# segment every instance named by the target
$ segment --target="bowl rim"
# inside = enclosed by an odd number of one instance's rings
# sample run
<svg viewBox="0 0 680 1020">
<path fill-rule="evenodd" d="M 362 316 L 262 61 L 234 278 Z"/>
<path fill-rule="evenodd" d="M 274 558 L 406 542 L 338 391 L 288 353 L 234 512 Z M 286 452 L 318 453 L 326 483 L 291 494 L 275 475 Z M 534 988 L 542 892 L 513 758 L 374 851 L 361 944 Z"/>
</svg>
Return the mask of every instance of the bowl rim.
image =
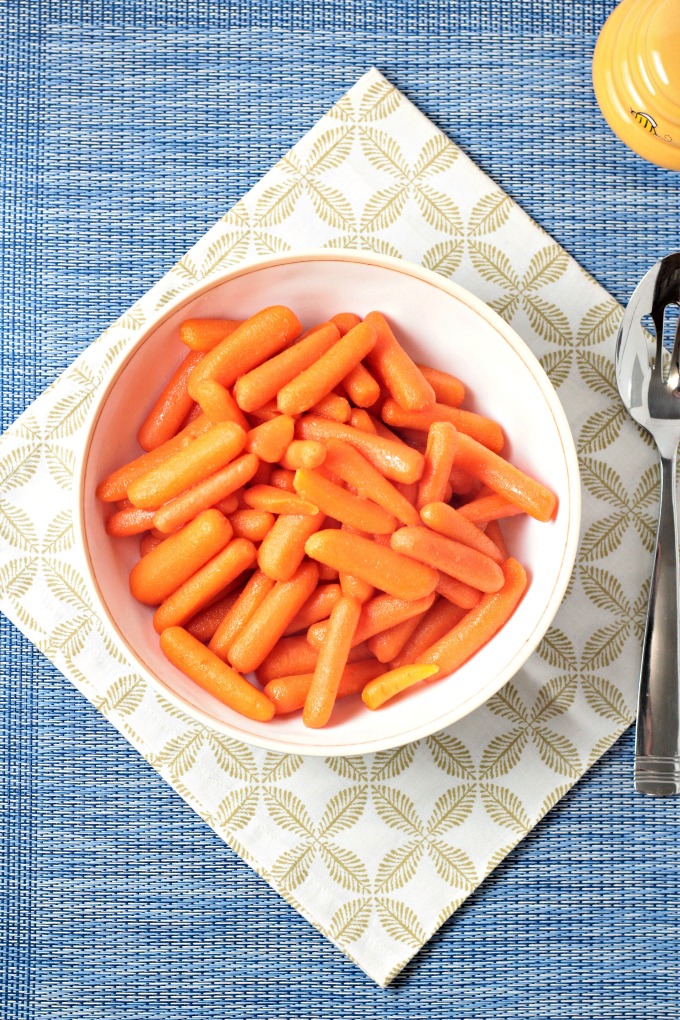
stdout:
<svg viewBox="0 0 680 1020">
<path fill-rule="evenodd" d="M 362 250 L 312 248 L 253 259 L 196 283 L 170 301 L 146 323 L 105 384 L 90 414 L 82 454 L 75 477 L 76 509 L 74 525 L 79 546 L 83 553 L 98 612 L 110 627 L 111 635 L 137 669 L 152 686 L 175 706 L 196 720 L 244 743 L 281 753 L 334 757 L 366 754 L 399 747 L 447 728 L 485 703 L 513 677 L 533 652 L 547 631 L 560 605 L 572 574 L 578 545 L 581 511 L 581 492 L 578 462 L 574 441 L 565 412 L 554 388 L 538 359 L 513 328 L 482 300 L 460 285 L 408 260 Z M 273 730 L 271 737 L 244 731 L 200 708 L 173 690 L 145 664 L 120 631 L 105 601 L 92 565 L 85 524 L 85 481 L 91 446 L 99 419 L 111 391 L 134 356 L 152 334 L 187 303 L 233 279 L 276 266 L 312 261 L 349 262 L 374 266 L 410 276 L 447 293 L 481 316 L 513 350 L 534 378 L 555 422 L 565 462 L 567 477 L 566 511 L 568 516 L 566 540 L 558 573 L 544 608 L 528 635 L 510 660 L 472 695 L 454 709 L 419 725 L 390 736 L 358 741 L 320 739 L 318 744 L 308 745 L 284 738 Z M 330 738 L 333 730 L 322 730 Z"/>
</svg>

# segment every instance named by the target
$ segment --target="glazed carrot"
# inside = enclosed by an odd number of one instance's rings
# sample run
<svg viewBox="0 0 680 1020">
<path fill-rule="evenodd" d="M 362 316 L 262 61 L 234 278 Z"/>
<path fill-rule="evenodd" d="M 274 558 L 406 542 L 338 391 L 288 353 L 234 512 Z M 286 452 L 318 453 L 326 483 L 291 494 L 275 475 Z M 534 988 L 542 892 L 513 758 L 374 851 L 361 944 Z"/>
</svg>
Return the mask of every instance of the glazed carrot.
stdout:
<svg viewBox="0 0 680 1020">
<path fill-rule="evenodd" d="M 225 421 L 232 421 L 248 432 L 250 425 L 228 389 L 213 379 L 206 379 L 196 385 L 195 390 L 197 404 L 213 424 Z"/>
<path fill-rule="evenodd" d="M 416 482 L 406 484 L 401 483 L 397 485 L 398 490 L 407 501 L 414 509 L 417 516 L 418 511 L 415 508 L 420 483 Z M 405 524 L 418 523 L 414 520 L 404 521 Z"/>
<path fill-rule="evenodd" d="M 343 481 L 353 486 L 359 496 L 370 499 L 399 520 L 406 524 L 418 523 L 418 513 L 397 488 L 383 476 L 363 454 L 346 442 L 330 439 L 326 445 L 327 451 L 324 467 L 334 472 Z M 367 531 L 375 530 L 363 522 L 356 526 Z"/>
<path fill-rule="evenodd" d="M 290 343 L 300 333 L 300 322 L 291 310 L 283 306 L 271 306 L 257 313 L 237 327 L 231 334 L 208 353 L 200 364 L 194 368 L 189 380 L 189 392 L 195 398 L 195 387 L 205 379 L 213 378 L 227 388 L 231 387 L 238 378 L 268 359 Z"/>
<path fill-rule="evenodd" d="M 354 527 L 373 533 L 387 534 L 393 532 L 398 524 L 396 518 L 376 503 L 355 495 L 324 477 L 320 472 L 300 469 L 295 473 L 294 484 L 297 493 L 328 516 Z"/>
<path fill-rule="evenodd" d="M 418 663 L 394 669 L 370 681 L 362 691 L 362 700 L 369 709 L 376 710 L 387 701 L 405 690 L 425 680 L 430 679 L 439 672 L 439 667 L 435 665 L 427 665 Z"/>
<path fill-rule="evenodd" d="M 139 444 L 144 450 L 149 451 L 157 448 L 170 439 L 179 431 L 186 416 L 192 408 L 194 402 L 187 390 L 188 379 L 193 369 L 201 360 L 203 355 L 197 352 L 191 352 L 185 357 L 160 394 L 139 430 L 137 437 Z"/>
<path fill-rule="evenodd" d="M 426 614 L 418 619 L 417 627 L 399 652 L 394 656 L 391 665 L 395 668 L 415 662 L 419 656 L 423 652 L 447 633 L 464 617 L 466 610 L 455 605 L 444 598 L 440 597 Z"/>
<path fill-rule="evenodd" d="M 133 507 L 118 510 L 106 520 L 106 533 L 114 537 L 122 537 L 131 536 L 145 532 L 152 526 L 154 515 L 152 511 L 143 510 Z"/>
<path fill-rule="evenodd" d="M 333 324 L 326 323 L 304 336 L 293 346 L 241 376 L 234 388 L 234 396 L 240 407 L 248 413 L 261 408 L 276 397 L 280 389 L 315 362 L 339 340 L 339 332 Z"/>
<path fill-rule="evenodd" d="M 245 432 L 238 426 L 227 421 L 214 426 L 198 437 L 187 447 L 173 454 L 157 466 L 131 483 L 128 490 L 128 497 L 135 505 L 145 509 L 156 509 L 164 503 L 205 479 L 228 464 L 243 448 L 245 441 Z"/>
<path fill-rule="evenodd" d="M 165 538 L 161 538 L 152 534 L 151 532 L 147 532 L 142 537 L 140 541 L 140 557 L 144 557 L 165 540 Z"/>
<path fill-rule="evenodd" d="M 263 722 L 269 721 L 274 715 L 274 705 L 264 693 L 253 686 L 242 676 L 222 661 L 193 636 L 181 627 L 171 627 L 163 631 L 160 639 L 161 649 L 169 661 L 205 690 L 237 712 L 251 719 Z"/>
<path fill-rule="evenodd" d="M 428 610 L 434 602 L 434 595 L 409 601 L 386 595 L 379 595 L 364 604 L 352 642 L 353 646 L 359 645 L 378 634 Z M 311 626 L 307 633 L 307 641 L 313 648 L 320 649 L 327 637 L 328 621 L 322 621 Z"/>
<path fill-rule="evenodd" d="M 403 438 L 387 426 L 378 416 L 381 412 L 383 400 L 371 408 L 371 412 L 367 412 L 369 416 L 373 429 L 374 433 L 383 438 L 410 448 L 409 444 L 405 442 Z M 425 444 L 422 443 L 423 450 Z"/>
<path fill-rule="evenodd" d="M 348 422 L 351 416 L 351 408 L 348 400 L 344 397 L 332 391 L 315 403 L 311 409 L 312 412 L 326 418 L 343 423 Z"/>
<path fill-rule="evenodd" d="M 281 468 L 275 468 L 271 473 L 269 484 L 275 487 L 291 493 L 295 493 L 294 481 L 295 471 Z"/>
<path fill-rule="evenodd" d="M 105 502 L 114 502 L 126 497 L 128 488 L 132 482 L 168 460 L 176 453 L 186 448 L 198 437 L 210 429 L 211 423 L 202 413 L 178 434 L 156 449 L 144 454 L 114 471 L 99 484 L 96 490 L 96 497 Z"/>
<path fill-rule="evenodd" d="M 180 325 L 180 340 L 194 351 L 207 352 L 211 350 L 234 331 L 242 323 L 238 320 L 218 319 L 198 319 L 187 319 Z"/>
<path fill-rule="evenodd" d="M 269 681 L 264 688 L 265 694 L 274 702 L 276 715 L 289 714 L 303 707 L 312 682 L 313 672 L 279 677 Z M 360 692 L 368 681 L 381 674 L 385 667 L 374 659 L 366 659 L 347 664 L 341 675 L 335 699 L 340 699 Z"/>
<path fill-rule="evenodd" d="M 284 454 L 287 448 L 293 440 L 295 424 L 293 419 L 284 415 L 279 416 L 252 429 L 246 436 L 246 449 L 250 452 L 254 453 L 262 460 L 268 463 L 277 463 Z"/>
<path fill-rule="evenodd" d="M 326 516 L 322 512 L 313 516 L 301 515 L 285 515 L 278 518 L 259 548 L 258 557 L 258 565 L 267 575 L 276 580 L 285 581 L 289 580 L 301 564 L 305 554 L 305 544 L 309 537 L 322 527 Z"/>
<path fill-rule="evenodd" d="M 380 397 L 380 385 L 361 362 L 344 377 L 342 385 L 353 404 L 360 408 L 372 407 Z"/>
<path fill-rule="evenodd" d="M 363 408 L 353 408 L 350 415 L 349 424 L 355 428 L 368 433 L 377 434 L 376 430 L 370 415 Z"/>
<path fill-rule="evenodd" d="M 313 624 L 329 617 L 332 609 L 342 596 L 340 585 L 336 584 L 326 584 L 318 587 L 284 631 L 284 637 L 305 631 Z"/>
<path fill-rule="evenodd" d="M 338 385 L 351 369 L 363 359 L 375 344 L 376 334 L 372 327 L 364 323 L 360 323 L 352 329 L 311 365 L 279 390 L 277 404 L 280 411 L 287 414 L 297 414 L 308 410 Z"/>
<path fill-rule="evenodd" d="M 236 510 L 228 516 L 233 529 L 234 536 L 246 538 L 255 543 L 262 541 L 272 528 L 276 520 L 272 513 L 253 509 Z"/>
<path fill-rule="evenodd" d="M 418 656 L 418 661 L 438 665 L 442 675 L 451 673 L 465 662 L 492 638 L 511 616 L 526 590 L 527 576 L 522 566 L 512 557 L 503 563 L 504 587 L 496 593 L 484 595 L 478 605 L 469 611 L 451 631 Z"/>
<path fill-rule="evenodd" d="M 185 419 L 182 426 L 182 430 L 193 421 L 203 415 L 203 412 L 200 406 L 197 402 L 193 402 L 192 406 Z"/>
<path fill-rule="evenodd" d="M 379 312 L 372 312 L 363 320 L 375 329 L 377 339 L 374 348 L 369 353 L 366 359 L 370 368 L 396 401 L 405 409 L 419 411 L 435 403 L 435 395 L 432 386 L 427 382 L 422 373 L 397 340 L 384 316 Z"/>
<path fill-rule="evenodd" d="M 226 516 L 233 514 L 238 509 L 238 489 L 237 491 L 215 503 L 214 508 L 218 510 Z"/>
<path fill-rule="evenodd" d="M 364 603 L 373 597 L 375 590 L 372 585 L 363 580 L 345 572 L 339 574 L 340 587 L 343 595 L 347 597 L 353 597 Z M 320 568 L 325 565 L 321 564 Z"/>
<path fill-rule="evenodd" d="M 383 420 L 389 425 L 427 431 L 435 421 L 450 421 L 459 432 L 471 437 L 485 447 L 497 453 L 501 451 L 504 445 L 504 434 L 499 424 L 492 420 L 476 413 L 442 404 L 434 404 L 432 408 L 421 411 L 406 411 L 394 400 L 386 400 L 382 409 Z"/>
<path fill-rule="evenodd" d="M 223 468 L 164 504 L 155 513 L 153 519 L 154 526 L 163 533 L 170 533 L 190 520 L 203 510 L 213 507 L 219 502 L 225 499 L 252 479 L 258 467 L 258 458 L 253 454 L 244 454 Z"/>
<path fill-rule="evenodd" d="M 274 586 L 275 582 L 269 578 L 261 571 L 257 570 L 248 581 L 229 611 L 223 618 L 210 641 L 209 647 L 218 657 L 225 661 L 232 643 L 243 629 Z"/>
<path fill-rule="evenodd" d="M 326 448 L 322 443 L 312 440 L 292 440 L 280 461 L 283 468 L 294 471 L 300 468 L 316 469 L 322 465 L 326 456 Z"/>
<path fill-rule="evenodd" d="M 436 588 L 436 592 L 455 605 L 464 609 L 470 609 L 476 606 L 479 602 L 481 598 L 481 591 L 455 579 L 444 572 L 440 572 L 438 582 Z"/>
<path fill-rule="evenodd" d="M 223 596 L 192 617 L 185 625 L 185 629 L 196 638 L 203 642 L 209 642 L 225 616 L 241 594 L 241 590 L 234 590 Z"/>
<path fill-rule="evenodd" d="M 361 604 L 357 599 L 349 598 L 343 596 L 333 608 L 328 623 L 327 638 L 320 650 L 309 691 L 306 698 L 303 713 L 303 722 L 307 727 L 316 728 L 324 727 L 330 718 L 336 698 L 341 677 L 346 666 L 353 636 L 361 611 Z"/>
<path fill-rule="evenodd" d="M 276 487 L 262 484 L 253 486 L 245 491 L 243 498 L 246 506 L 256 509 L 267 510 L 275 514 L 302 515 L 315 516 L 318 512 L 316 505 L 302 498 L 295 493 L 290 493 Z"/>
<path fill-rule="evenodd" d="M 335 325 L 339 332 L 342 337 L 362 321 L 360 317 L 354 313 L 348 312 L 343 313 L 339 313 L 331 317 L 330 321 Z"/>
<path fill-rule="evenodd" d="M 557 505 L 557 499 L 554 493 L 537 481 L 469 437 L 460 437 L 455 461 L 463 469 L 477 478 L 495 492 L 536 519 L 544 522 L 553 518 Z"/>
<path fill-rule="evenodd" d="M 458 408 L 463 402 L 466 393 L 464 384 L 457 378 L 450 374 L 424 365 L 417 365 L 425 378 L 433 388 L 437 402 Z"/>
<path fill-rule="evenodd" d="M 251 487 L 258 485 L 269 485 L 272 472 L 272 466 L 261 460 L 257 470 L 251 481 Z"/>
<path fill-rule="evenodd" d="M 256 671 L 257 680 L 264 686 L 273 679 L 294 674 L 309 673 L 313 671 L 318 655 L 317 650 L 308 643 L 304 635 L 281 638 Z M 348 659 L 349 663 L 365 660 L 371 656 L 366 644 L 362 643 L 351 649 Z"/>
<path fill-rule="evenodd" d="M 452 507 L 442 502 L 431 502 L 421 508 L 421 518 L 428 527 L 442 535 L 467 545 L 492 559 L 497 563 L 501 563 L 507 556 L 501 555 L 498 548 L 487 534 L 483 532 L 458 511 Z"/>
<path fill-rule="evenodd" d="M 260 421 L 269 421 L 281 415 L 275 401 L 270 401 L 259 408 L 255 409 L 249 413 L 250 418 L 254 418 Z"/>
<path fill-rule="evenodd" d="M 438 579 L 437 571 L 412 559 L 361 536 L 338 530 L 325 530 L 312 535 L 305 544 L 305 551 L 309 556 L 341 571 L 349 573 L 400 599 L 413 600 L 429 595 L 435 589 Z"/>
<path fill-rule="evenodd" d="M 524 510 L 501 495 L 493 494 L 478 497 L 461 506 L 459 511 L 462 517 L 475 525 L 483 526 L 491 521 L 522 514 Z"/>
<path fill-rule="evenodd" d="M 502 561 L 508 558 L 508 553 L 500 525 L 497 519 L 488 522 L 485 532 L 486 537 L 493 542 L 499 552 Z"/>
<path fill-rule="evenodd" d="M 410 638 L 428 611 L 424 612 L 393 626 L 375 635 L 367 642 L 372 653 L 380 662 L 385 663 L 391 662 Z"/>
<path fill-rule="evenodd" d="M 302 439 L 312 439 L 326 444 L 331 439 L 342 440 L 357 449 L 388 479 L 399 482 L 417 482 L 423 473 L 424 461 L 422 454 L 398 440 L 391 440 L 313 415 L 306 415 L 296 423 L 296 437 Z"/>
<path fill-rule="evenodd" d="M 450 476 L 454 461 L 457 442 L 457 432 L 455 426 L 448 422 L 435 422 L 429 427 L 425 458 L 425 468 L 421 479 L 417 497 L 417 508 L 421 509 L 424 505 L 437 501 L 441 501 L 445 498 Z"/>
<path fill-rule="evenodd" d="M 198 516 L 180 531 L 164 540 L 133 567 L 129 580 L 132 596 L 147 605 L 156 605 L 162 602 L 226 546 L 232 536 L 232 528 L 228 521 L 217 510 L 208 510 Z"/>
<path fill-rule="evenodd" d="M 461 495 L 469 495 L 478 484 L 477 480 L 471 475 L 457 467 L 454 462 L 454 464 L 449 481 L 451 485 L 453 493 Z"/>
<path fill-rule="evenodd" d="M 228 585 L 253 563 L 256 557 L 256 551 L 253 543 L 238 537 L 231 542 L 165 599 L 154 614 L 153 623 L 155 630 L 160 633 L 168 627 L 181 626 L 218 596 Z"/>
<path fill-rule="evenodd" d="M 337 570 L 323 563 L 319 563 L 319 581 L 326 583 L 340 583 L 340 575 Z"/>
<path fill-rule="evenodd" d="M 467 545 L 445 537 L 423 526 L 401 528 L 392 535 L 391 544 L 393 549 L 420 562 L 440 570 L 457 580 L 483 592 L 495 592 L 503 586 L 503 573 L 497 562 Z"/>
<path fill-rule="evenodd" d="M 249 672 L 259 666 L 273 648 L 289 624 L 294 618 L 312 593 L 318 581 L 318 569 L 315 563 L 303 563 L 289 581 L 277 582 L 234 641 L 229 651 L 229 660 L 233 667 L 243 672 Z"/>
</svg>

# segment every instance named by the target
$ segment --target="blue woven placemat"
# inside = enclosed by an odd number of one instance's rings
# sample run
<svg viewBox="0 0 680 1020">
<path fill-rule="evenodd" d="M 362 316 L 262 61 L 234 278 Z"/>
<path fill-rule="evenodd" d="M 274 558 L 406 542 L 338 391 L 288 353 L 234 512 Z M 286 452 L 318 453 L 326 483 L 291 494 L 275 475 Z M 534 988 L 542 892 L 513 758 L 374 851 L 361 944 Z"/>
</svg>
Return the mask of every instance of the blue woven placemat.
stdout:
<svg viewBox="0 0 680 1020">
<path fill-rule="evenodd" d="M 69 3 L 13 0 L 2 37 L 4 132 L 2 138 L 2 422 L 4 427 L 125 307 L 175 261 L 368 66 L 375 63 L 620 300 L 658 254 L 680 247 L 677 176 L 647 165 L 625 149 L 605 130 L 591 94 L 589 64 L 597 29 L 613 5 L 609 0 L 495 3 L 470 0 L 303 2 Z M 2 788 L 2 1018 L 86 1018 L 275 1018 L 374 1017 L 491 1018 L 674 1018 L 678 1017 L 680 902 L 677 881 L 680 802 L 652 802 L 630 793 L 630 734 L 603 760 L 507 860 L 385 993 L 379 990 L 282 902 L 217 838 L 53 668 L 3 620 L 1 634 L 0 741 L 7 775 Z"/>
</svg>

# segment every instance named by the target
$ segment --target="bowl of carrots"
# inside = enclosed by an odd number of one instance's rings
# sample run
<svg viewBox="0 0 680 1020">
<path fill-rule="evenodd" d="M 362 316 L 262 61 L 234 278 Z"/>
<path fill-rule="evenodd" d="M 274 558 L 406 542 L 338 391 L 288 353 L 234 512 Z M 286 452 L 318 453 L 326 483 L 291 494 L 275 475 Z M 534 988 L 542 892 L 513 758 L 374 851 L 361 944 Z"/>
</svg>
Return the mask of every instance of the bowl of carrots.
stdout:
<svg viewBox="0 0 680 1020">
<path fill-rule="evenodd" d="M 117 647 L 163 696 L 197 719 L 237 739 L 282 752 L 332 756 L 364 753 L 394 747 L 444 728 L 481 705 L 518 671 L 546 632 L 565 593 L 575 558 L 580 519 L 580 491 L 575 448 L 563 409 L 541 366 L 512 328 L 470 292 L 420 267 L 367 252 L 324 250 L 265 258 L 203 281 L 161 309 L 145 326 L 97 401 L 90 424 L 79 480 L 79 529 L 99 607 Z"/>
</svg>

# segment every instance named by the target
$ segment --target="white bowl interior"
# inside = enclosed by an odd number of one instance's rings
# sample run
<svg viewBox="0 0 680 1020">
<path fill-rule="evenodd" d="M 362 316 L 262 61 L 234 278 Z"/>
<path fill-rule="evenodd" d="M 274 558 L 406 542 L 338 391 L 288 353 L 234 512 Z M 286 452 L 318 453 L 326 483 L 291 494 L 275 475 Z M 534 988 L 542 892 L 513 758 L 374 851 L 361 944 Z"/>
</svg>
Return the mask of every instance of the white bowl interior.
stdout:
<svg viewBox="0 0 680 1020">
<path fill-rule="evenodd" d="M 514 333 L 474 298 L 407 265 L 373 265 L 357 253 L 355 262 L 327 253 L 325 261 L 304 259 L 252 269 L 218 281 L 187 301 L 139 341 L 108 390 L 93 427 L 83 478 L 82 525 L 91 568 L 103 606 L 126 650 L 138 660 L 140 669 L 192 714 L 242 740 L 285 751 L 313 754 L 351 754 L 395 746 L 447 726 L 487 699 L 513 675 L 544 634 L 562 596 L 573 563 L 579 504 L 573 445 L 561 407 L 538 363 Z M 199 688 L 165 660 L 152 625 L 152 611 L 134 602 L 128 588 L 128 575 L 138 556 L 139 539 L 111 540 L 104 531 L 109 509 L 95 499 L 95 485 L 115 467 L 140 454 L 134 436 L 163 384 L 186 352 L 178 340 L 178 326 L 185 318 L 199 316 L 245 318 L 263 306 L 278 303 L 290 305 L 306 327 L 346 309 L 362 315 L 376 308 L 386 312 L 413 358 L 460 376 L 470 391 L 466 406 L 497 418 L 507 433 L 507 453 L 515 464 L 555 489 L 560 501 L 556 519 L 544 525 L 523 516 L 504 523 L 507 546 L 529 571 L 530 587 L 508 626 L 451 678 L 413 690 L 374 713 L 365 709 L 357 697 L 339 702 L 330 725 L 323 732 L 304 728 L 299 714 L 262 725 L 243 718 Z"/>
</svg>

